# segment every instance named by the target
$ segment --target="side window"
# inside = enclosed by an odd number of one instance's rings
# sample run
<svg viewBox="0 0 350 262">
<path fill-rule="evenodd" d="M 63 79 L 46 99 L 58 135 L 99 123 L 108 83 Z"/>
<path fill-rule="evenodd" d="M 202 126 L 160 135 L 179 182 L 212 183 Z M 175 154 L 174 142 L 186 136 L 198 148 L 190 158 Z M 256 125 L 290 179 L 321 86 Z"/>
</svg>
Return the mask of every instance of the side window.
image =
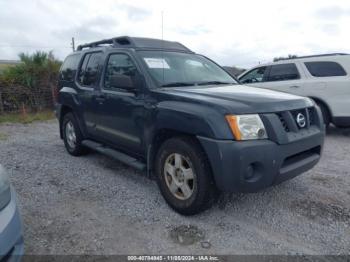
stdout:
<svg viewBox="0 0 350 262">
<path fill-rule="evenodd" d="M 254 69 L 246 74 L 241 78 L 240 79 L 241 83 L 252 83 L 263 82 L 264 78 L 264 75 L 267 67 L 263 66 L 265 67 L 261 67 Z"/>
<path fill-rule="evenodd" d="M 341 65 L 335 62 L 321 61 L 317 61 L 319 62 L 306 62 L 304 63 L 306 67 L 312 76 L 319 77 L 344 76 L 348 75 L 347 74 L 344 69 Z"/>
<path fill-rule="evenodd" d="M 83 84 L 84 76 L 86 67 L 88 62 L 91 55 L 92 54 L 86 54 L 84 57 L 83 61 L 78 74 L 78 82 L 81 84 Z"/>
<path fill-rule="evenodd" d="M 101 53 L 92 53 L 90 54 L 86 54 L 83 61 L 82 65 L 79 71 L 78 77 L 78 81 L 81 85 L 86 86 L 91 86 L 95 83 L 98 78 L 99 67 L 101 62 Z"/>
<path fill-rule="evenodd" d="M 59 77 L 60 80 L 67 81 L 74 81 L 75 76 L 78 66 L 80 59 L 80 55 L 76 54 L 77 55 L 71 55 L 66 58 L 60 70 Z"/>
<path fill-rule="evenodd" d="M 286 64 L 272 65 L 270 71 L 267 81 L 279 81 L 292 80 L 299 79 L 300 77 L 298 70 L 295 64 L 293 63 L 290 63 Z"/>
<path fill-rule="evenodd" d="M 106 69 L 104 80 L 104 89 L 126 89 L 126 87 L 132 85 L 135 80 L 137 70 L 135 65 L 129 55 L 123 54 L 113 54 L 109 57 Z"/>
</svg>

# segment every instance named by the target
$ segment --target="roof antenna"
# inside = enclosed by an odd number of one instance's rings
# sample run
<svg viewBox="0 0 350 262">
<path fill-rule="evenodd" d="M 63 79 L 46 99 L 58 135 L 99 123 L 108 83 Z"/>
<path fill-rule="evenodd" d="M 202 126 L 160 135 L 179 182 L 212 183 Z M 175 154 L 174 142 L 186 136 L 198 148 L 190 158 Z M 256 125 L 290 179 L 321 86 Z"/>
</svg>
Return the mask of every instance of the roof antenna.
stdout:
<svg viewBox="0 0 350 262">
<path fill-rule="evenodd" d="M 161 26 L 162 34 L 161 32 L 162 38 L 162 42 L 163 40 L 163 35 L 164 23 L 163 22 L 164 18 L 163 15 L 164 17 L 164 12 L 162 9 L 161 16 Z"/>
<path fill-rule="evenodd" d="M 162 43 L 162 52 L 161 50 L 162 58 L 162 69 L 163 83 L 164 85 L 165 81 L 164 62 L 164 45 L 163 41 L 164 41 L 163 37 L 164 37 L 163 33 L 164 27 L 164 22 L 163 15 L 164 17 L 164 12 L 162 9 L 161 16 L 161 27 L 162 33 L 161 31 Z"/>
</svg>

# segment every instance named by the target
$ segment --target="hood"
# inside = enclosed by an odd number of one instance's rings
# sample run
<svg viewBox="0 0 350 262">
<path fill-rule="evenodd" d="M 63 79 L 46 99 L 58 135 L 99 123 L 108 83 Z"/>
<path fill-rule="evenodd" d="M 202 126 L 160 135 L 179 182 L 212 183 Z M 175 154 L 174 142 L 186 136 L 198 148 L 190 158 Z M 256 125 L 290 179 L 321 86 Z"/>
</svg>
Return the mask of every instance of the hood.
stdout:
<svg viewBox="0 0 350 262">
<path fill-rule="evenodd" d="M 158 91 L 164 93 L 175 95 L 180 98 L 195 100 L 201 103 L 207 103 L 225 107 L 232 113 L 262 113 L 277 112 L 303 108 L 313 106 L 313 103 L 310 99 L 298 96 L 280 92 L 264 89 L 240 85 L 227 85 L 223 86 L 205 86 L 183 87 L 176 87 L 159 89 Z"/>
</svg>

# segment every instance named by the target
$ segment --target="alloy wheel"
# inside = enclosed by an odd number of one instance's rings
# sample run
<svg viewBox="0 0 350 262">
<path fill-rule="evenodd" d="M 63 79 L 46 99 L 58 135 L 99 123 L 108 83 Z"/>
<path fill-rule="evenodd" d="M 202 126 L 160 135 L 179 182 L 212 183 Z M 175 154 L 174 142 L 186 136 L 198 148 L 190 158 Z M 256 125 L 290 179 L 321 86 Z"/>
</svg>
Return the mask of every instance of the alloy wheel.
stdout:
<svg viewBox="0 0 350 262">
<path fill-rule="evenodd" d="M 167 186 L 170 191 L 177 199 L 184 200 L 189 199 L 192 195 L 194 191 L 195 181 L 196 178 L 192 163 L 189 159 L 182 155 L 178 153 L 173 153 L 168 156 L 165 162 L 164 167 L 164 176 Z"/>
<path fill-rule="evenodd" d="M 75 148 L 76 144 L 76 135 L 73 123 L 70 121 L 66 123 L 65 130 L 66 139 L 68 144 L 72 149 Z"/>
</svg>

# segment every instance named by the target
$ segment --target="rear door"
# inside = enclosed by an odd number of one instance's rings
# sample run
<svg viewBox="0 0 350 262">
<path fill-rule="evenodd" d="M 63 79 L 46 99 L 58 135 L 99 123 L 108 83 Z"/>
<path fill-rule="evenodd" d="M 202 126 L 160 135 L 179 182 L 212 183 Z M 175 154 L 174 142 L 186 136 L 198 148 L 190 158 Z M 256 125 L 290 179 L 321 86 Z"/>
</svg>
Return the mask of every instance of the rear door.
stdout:
<svg viewBox="0 0 350 262">
<path fill-rule="evenodd" d="M 79 90 L 78 94 L 79 94 L 80 109 L 84 124 L 89 136 L 94 137 L 96 134 L 96 124 L 99 116 L 98 116 L 96 104 L 96 95 L 98 82 L 100 75 L 103 52 L 92 52 L 90 53 L 85 53 L 80 65 L 79 70 L 77 75 L 76 84 Z"/>
</svg>

